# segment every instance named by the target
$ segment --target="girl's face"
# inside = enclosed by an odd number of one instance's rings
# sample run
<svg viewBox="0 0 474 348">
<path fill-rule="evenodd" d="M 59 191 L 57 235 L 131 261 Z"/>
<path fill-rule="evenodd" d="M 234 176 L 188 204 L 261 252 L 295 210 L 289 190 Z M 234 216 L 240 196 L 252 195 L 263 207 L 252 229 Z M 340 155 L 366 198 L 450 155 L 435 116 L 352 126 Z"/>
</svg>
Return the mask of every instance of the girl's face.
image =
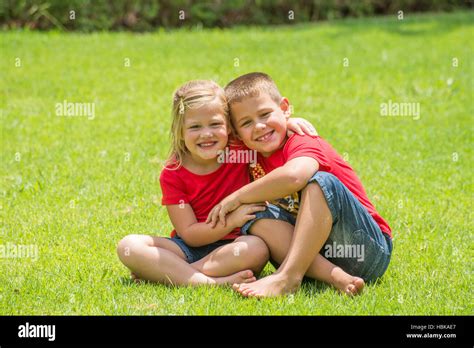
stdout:
<svg viewBox="0 0 474 348">
<path fill-rule="evenodd" d="M 219 150 L 224 150 L 227 144 L 230 130 L 227 126 L 224 110 L 219 102 L 215 101 L 198 108 L 186 110 L 184 115 L 183 136 L 186 147 L 193 159 L 198 162 L 206 162 L 210 160 L 214 160 L 219 154 Z"/>
</svg>

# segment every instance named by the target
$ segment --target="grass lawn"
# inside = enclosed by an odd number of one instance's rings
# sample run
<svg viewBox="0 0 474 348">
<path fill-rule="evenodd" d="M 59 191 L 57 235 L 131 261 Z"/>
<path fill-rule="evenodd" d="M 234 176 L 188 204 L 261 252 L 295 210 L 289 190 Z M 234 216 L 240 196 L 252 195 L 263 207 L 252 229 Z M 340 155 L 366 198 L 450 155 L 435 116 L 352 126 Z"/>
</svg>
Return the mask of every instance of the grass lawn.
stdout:
<svg viewBox="0 0 474 348">
<path fill-rule="evenodd" d="M 0 246 L 4 248 L 32 245 L 38 249 L 37 257 L 0 257 L 0 315 L 104 315 L 261 315 L 391 315 L 448 315 L 473 313 L 472 143 L 474 14 L 460 12 L 440 15 L 405 15 L 405 19 L 389 18 L 362 19 L 273 28 L 238 28 L 227 30 L 162 31 L 146 34 L 113 33 L 1 32 L 1 89 Z M 294 114 L 311 120 L 318 130 L 357 170 L 373 203 L 393 227 L 394 251 L 389 269 L 381 281 L 367 287 L 363 295 L 350 300 L 324 284 L 306 283 L 297 294 L 282 298 L 258 300 L 242 298 L 228 288 L 175 288 L 150 284 L 137 285 L 129 281 L 129 273 L 116 257 L 116 244 L 124 235 L 135 233 L 168 236 L 172 228 L 163 206 L 157 178 L 169 148 L 170 106 L 172 91 L 189 79 L 212 78 L 222 85 L 239 75 L 251 71 L 265 71 L 274 77 L 282 92 L 294 105 Z M 95 117 L 57 117 L 55 104 L 64 102 L 95 103 Z M 420 116 L 381 116 L 381 103 L 419 102 Z M 263 273 L 270 274 L 274 269 L 268 265 Z"/>
</svg>

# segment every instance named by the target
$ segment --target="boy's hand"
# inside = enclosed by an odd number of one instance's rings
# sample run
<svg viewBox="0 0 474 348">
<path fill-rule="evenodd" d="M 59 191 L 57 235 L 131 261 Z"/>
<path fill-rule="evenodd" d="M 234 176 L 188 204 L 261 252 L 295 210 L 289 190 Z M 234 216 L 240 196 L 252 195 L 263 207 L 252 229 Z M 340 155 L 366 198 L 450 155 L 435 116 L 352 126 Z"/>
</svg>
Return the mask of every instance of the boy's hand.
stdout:
<svg viewBox="0 0 474 348">
<path fill-rule="evenodd" d="M 238 208 L 228 215 L 228 220 L 229 225 L 236 227 L 240 227 L 250 220 L 254 219 L 257 216 L 253 215 L 257 212 L 266 210 L 266 205 L 262 203 L 263 204 L 243 204 Z"/>
<path fill-rule="evenodd" d="M 219 220 L 223 226 L 226 226 L 225 216 L 239 207 L 241 203 L 235 195 L 231 194 L 225 198 L 217 205 L 213 208 L 206 219 L 206 223 L 211 223 L 212 229 L 216 225 Z"/>
<path fill-rule="evenodd" d="M 287 129 L 288 127 L 287 135 L 290 136 L 294 133 L 301 135 L 307 134 L 308 135 L 314 136 L 318 135 L 318 134 L 313 125 L 308 121 L 302 118 L 289 118 L 287 122 Z"/>
</svg>

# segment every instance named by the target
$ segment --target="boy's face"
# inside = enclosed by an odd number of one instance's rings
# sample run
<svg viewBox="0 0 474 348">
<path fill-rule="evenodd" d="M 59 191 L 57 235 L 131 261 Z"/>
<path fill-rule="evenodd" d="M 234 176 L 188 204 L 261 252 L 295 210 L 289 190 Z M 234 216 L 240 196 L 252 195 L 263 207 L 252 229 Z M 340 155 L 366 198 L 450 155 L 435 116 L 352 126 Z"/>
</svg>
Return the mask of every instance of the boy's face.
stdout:
<svg viewBox="0 0 474 348">
<path fill-rule="evenodd" d="M 287 120 L 290 115 L 289 104 L 288 99 L 283 98 L 278 105 L 268 94 L 262 92 L 258 96 L 245 98 L 240 102 L 231 103 L 230 108 L 232 120 L 239 137 L 249 149 L 255 150 L 260 153 L 265 157 L 269 156 L 281 146 L 286 138 L 287 132 Z"/>
</svg>

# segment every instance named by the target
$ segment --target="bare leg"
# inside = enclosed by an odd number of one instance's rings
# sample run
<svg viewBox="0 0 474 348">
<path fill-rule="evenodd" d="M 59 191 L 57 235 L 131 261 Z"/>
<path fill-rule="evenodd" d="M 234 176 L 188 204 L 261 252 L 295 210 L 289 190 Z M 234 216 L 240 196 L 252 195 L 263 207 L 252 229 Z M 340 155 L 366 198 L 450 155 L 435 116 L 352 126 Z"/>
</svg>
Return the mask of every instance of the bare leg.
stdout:
<svg viewBox="0 0 474 348">
<path fill-rule="evenodd" d="M 135 274 L 142 279 L 166 284 L 179 285 L 196 285 L 207 284 L 216 285 L 231 284 L 235 282 L 239 283 L 250 280 L 254 280 L 253 274 L 250 270 L 244 271 L 225 277 L 210 277 L 195 269 L 184 260 L 184 256 L 181 250 L 171 241 L 165 238 L 140 235 L 129 235 L 122 239 L 119 243 L 117 250 L 120 260 Z"/>
<path fill-rule="evenodd" d="M 332 224 L 332 217 L 324 196 L 318 184 L 311 183 L 307 185 L 302 193 L 302 198 L 294 233 L 293 233 L 288 252 L 278 270 L 273 274 L 254 282 L 247 284 L 241 292 L 244 296 L 266 297 L 282 295 L 296 291 L 299 287 L 303 277 L 314 260 L 327 239 L 331 230 Z M 326 272 L 326 278 L 332 271 Z"/>
<path fill-rule="evenodd" d="M 242 270 L 252 270 L 255 275 L 258 275 L 267 263 L 269 258 L 269 251 L 267 246 L 263 240 L 256 236 L 243 236 L 236 238 L 233 242 L 218 248 L 205 257 L 198 261 L 191 264 L 193 268 L 209 276 L 220 277 L 230 275 Z"/>
<path fill-rule="evenodd" d="M 147 244 L 147 245 L 166 249 L 174 253 L 182 259 L 185 260 L 186 258 L 182 250 L 176 243 L 172 242 L 166 238 L 144 235 L 130 235 L 134 237 L 129 237 Z M 134 282 L 139 283 L 143 281 L 137 274 L 131 271 L 131 278 Z M 126 246 L 124 251 L 127 255 L 124 256 L 129 256 L 129 251 L 130 247 Z M 117 251 L 120 257 L 119 249 Z M 128 237 L 127 235 L 124 239 Z"/>
<path fill-rule="evenodd" d="M 262 219 L 254 223 L 250 230 L 251 234 L 261 237 L 269 247 L 272 259 L 279 264 L 283 262 L 288 252 L 294 230 L 294 226 L 284 221 L 267 219 Z M 364 283 L 362 279 L 358 277 L 354 277 L 347 273 L 339 267 L 335 265 L 318 253 L 310 265 L 305 276 L 325 282 L 333 286 L 342 292 L 351 296 L 356 294 L 362 290 Z M 247 296 L 250 290 L 245 284 L 235 284 L 234 289 L 240 292 L 242 295 Z"/>
</svg>

